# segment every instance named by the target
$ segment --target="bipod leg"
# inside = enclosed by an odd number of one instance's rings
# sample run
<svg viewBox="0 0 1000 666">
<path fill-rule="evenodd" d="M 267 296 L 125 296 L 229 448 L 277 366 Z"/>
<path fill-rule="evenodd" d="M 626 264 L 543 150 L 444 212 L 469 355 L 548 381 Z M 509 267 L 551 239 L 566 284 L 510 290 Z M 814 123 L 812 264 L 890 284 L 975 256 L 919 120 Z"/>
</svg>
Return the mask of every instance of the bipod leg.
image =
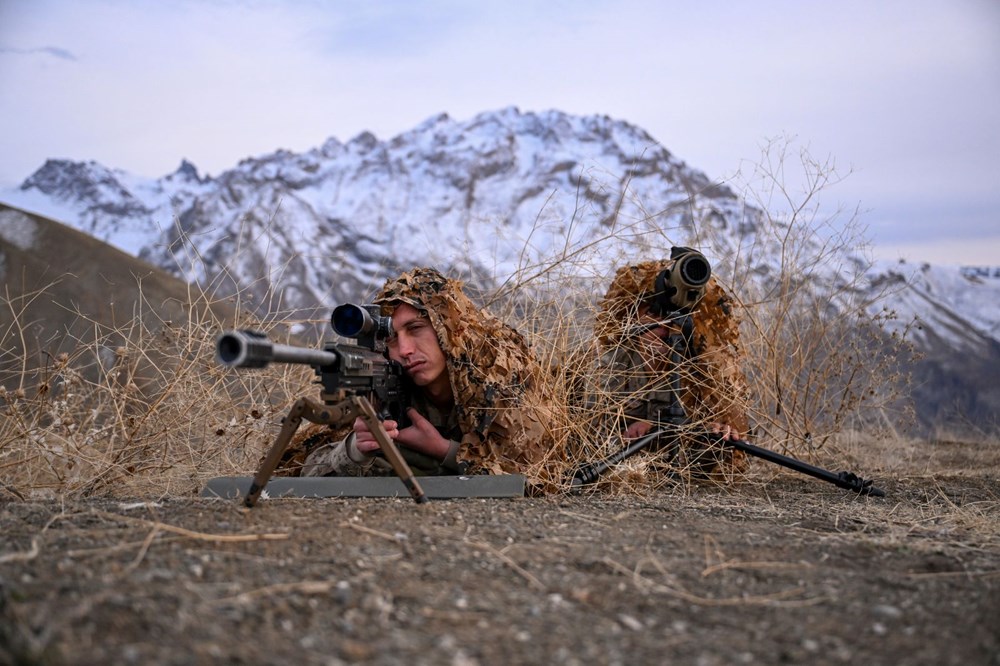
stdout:
<svg viewBox="0 0 1000 666">
<path fill-rule="evenodd" d="M 862 494 L 878 497 L 885 497 L 884 491 L 874 486 L 873 481 L 864 479 L 851 472 L 843 471 L 836 474 L 827 470 L 752 444 L 742 440 L 718 440 L 722 445 L 732 447 L 743 451 L 749 454 L 821 480 L 831 483 L 841 488 Z"/>
<path fill-rule="evenodd" d="M 367 398 L 355 396 L 351 400 L 359 414 L 365 421 L 374 436 L 386 458 L 415 501 L 419 503 L 427 503 L 427 498 L 409 466 L 396 445 L 387 434 L 371 403 Z"/>
<path fill-rule="evenodd" d="M 244 499 L 245 506 L 253 507 L 270 479 L 295 433 L 304 419 L 320 425 L 341 424 L 354 417 L 355 412 L 350 404 L 342 403 L 332 406 L 322 405 L 308 398 L 298 398 L 283 421 L 281 429 L 274 443 L 259 468 Z"/>
</svg>

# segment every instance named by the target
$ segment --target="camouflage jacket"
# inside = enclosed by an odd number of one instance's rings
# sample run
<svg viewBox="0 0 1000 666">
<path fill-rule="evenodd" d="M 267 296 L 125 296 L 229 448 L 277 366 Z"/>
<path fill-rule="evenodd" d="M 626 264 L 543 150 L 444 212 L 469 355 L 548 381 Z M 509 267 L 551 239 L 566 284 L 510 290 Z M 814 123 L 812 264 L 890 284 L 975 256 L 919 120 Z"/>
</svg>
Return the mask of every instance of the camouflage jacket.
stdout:
<svg viewBox="0 0 1000 666">
<path fill-rule="evenodd" d="M 389 315 L 399 303 L 407 303 L 426 313 L 443 351 L 455 401 L 456 416 L 461 437 L 457 460 L 468 464 L 469 473 L 522 473 L 535 486 L 549 486 L 556 482 L 562 455 L 556 444 L 561 412 L 549 398 L 545 378 L 536 357 L 523 336 L 512 327 L 475 305 L 463 291 L 459 281 L 445 277 L 434 269 L 418 268 L 386 283 L 374 300 Z"/>
</svg>

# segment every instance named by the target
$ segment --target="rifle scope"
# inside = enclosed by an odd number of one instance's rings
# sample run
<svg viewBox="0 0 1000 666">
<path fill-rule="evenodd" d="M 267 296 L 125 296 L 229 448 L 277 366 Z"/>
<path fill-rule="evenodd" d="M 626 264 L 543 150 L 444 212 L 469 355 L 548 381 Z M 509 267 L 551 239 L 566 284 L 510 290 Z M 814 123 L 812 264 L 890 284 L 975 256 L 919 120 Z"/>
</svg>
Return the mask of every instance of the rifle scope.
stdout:
<svg viewBox="0 0 1000 666">
<path fill-rule="evenodd" d="M 651 309 L 655 315 L 663 316 L 678 310 L 691 310 L 703 297 L 706 285 L 712 273 L 710 264 L 703 254 L 690 248 L 680 247 L 672 247 L 671 252 L 672 265 L 659 273 L 655 280 L 655 289 L 653 303 Z"/>
<path fill-rule="evenodd" d="M 378 305 L 361 306 L 354 304 L 343 304 L 334 308 L 331 317 L 331 325 L 335 332 L 342 337 L 355 339 L 384 340 L 390 337 L 393 333 L 391 317 L 382 316 Z"/>
</svg>

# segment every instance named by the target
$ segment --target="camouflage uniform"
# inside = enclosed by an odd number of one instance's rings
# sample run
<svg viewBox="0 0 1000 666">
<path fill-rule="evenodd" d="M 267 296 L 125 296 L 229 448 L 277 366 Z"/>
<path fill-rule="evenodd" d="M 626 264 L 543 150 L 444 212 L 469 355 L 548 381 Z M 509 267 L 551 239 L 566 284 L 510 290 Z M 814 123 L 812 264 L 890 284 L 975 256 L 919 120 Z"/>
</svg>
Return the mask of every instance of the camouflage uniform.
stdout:
<svg viewBox="0 0 1000 666">
<path fill-rule="evenodd" d="M 549 487 L 556 482 L 561 455 L 556 446 L 558 412 L 546 398 L 547 391 L 544 377 L 536 358 L 521 334 L 486 311 L 478 308 L 463 292 L 459 281 L 446 278 L 434 269 L 423 268 L 414 270 L 386 283 L 373 302 L 382 306 L 382 313 L 389 316 L 399 303 L 407 303 L 426 314 L 445 356 L 446 368 L 454 396 L 454 407 L 451 413 L 431 421 L 441 433 L 456 442 L 452 449 L 454 459 L 443 464 L 445 470 L 431 468 L 430 473 L 522 473 L 536 487 Z M 318 448 L 306 461 L 305 474 L 314 475 L 359 471 L 357 457 L 352 458 L 349 441 Z M 433 414 L 428 405 L 417 407 L 426 418 Z M 373 464 L 362 459 L 360 465 Z"/>
<path fill-rule="evenodd" d="M 641 341 L 628 336 L 638 323 L 639 306 L 653 294 L 656 275 L 672 265 L 672 261 L 651 261 L 619 269 L 600 305 L 596 332 L 602 353 L 596 380 L 605 398 L 617 407 L 619 417 L 611 419 L 613 432 L 620 432 L 631 422 L 650 418 L 647 409 L 649 399 L 667 401 L 669 396 L 670 363 L 667 354 L 652 355 L 641 348 Z M 746 410 L 748 393 L 745 377 L 740 366 L 739 325 L 734 302 L 713 276 L 706 285 L 704 296 L 692 312 L 693 326 L 687 348 L 689 359 L 678 367 L 681 389 L 679 397 L 689 424 L 703 429 L 713 423 L 728 424 L 745 436 L 749 428 Z M 729 478 L 746 470 L 749 462 L 745 453 L 730 448 L 706 447 L 697 441 L 682 438 L 682 444 L 668 453 L 675 456 L 674 467 L 683 467 L 697 476 Z"/>
</svg>

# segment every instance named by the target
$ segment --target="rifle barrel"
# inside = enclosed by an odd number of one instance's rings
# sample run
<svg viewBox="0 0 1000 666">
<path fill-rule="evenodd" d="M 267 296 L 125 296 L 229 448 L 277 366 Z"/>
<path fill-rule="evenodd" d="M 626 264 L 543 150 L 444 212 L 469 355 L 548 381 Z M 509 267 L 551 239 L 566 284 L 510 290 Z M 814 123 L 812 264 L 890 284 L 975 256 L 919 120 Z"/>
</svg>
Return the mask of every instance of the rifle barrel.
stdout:
<svg viewBox="0 0 1000 666">
<path fill-rule="evenodd" d="M 624 447 L 614 454 L 598 462 L 583 465 L 576 469 L 570 481 L 570 485 L 574 487 L 592 483 L 602 474 L 614 465 L 634 455 L 648 446 L 664 434 L 661 429 L 627 443 Z"/>
<path fill-rule="evenodd" d="M 871 481 L 867 481 L 853 473 L 846 471 L 835 473 L 794 458 L 754 445 L 742 440 L 722 440 L 721 444 L 735 448 L 760 458 L 852 491 L 878 497 L 885 497 L 885 492 L 878 488 L 873 486 Z"/>
<path fill-rule="evenodd" d="M 874 486 L 872 480 L 866 480 L 851 472 L 845 471 L 835 473 L 805 462 L 741 440 L 723 440 L 707 435 L 719 445 L 739 449 L 751 455 L 833 484 L 841 488 L 862 494 L 877 497 L 884 497 L 886 492 Z M 612 466 L 628 458 L 653 444 L 661 437 L 677 437 L 677 429 L 660 429 L 627 443 L 622 449 L 601 461 L 583 465 L 576 470 L 570 480 L 570 485 L 575 487 L 592 483 Z"/>
<path fill-rule="evenodd" d="M 229 367 L 262 368 L 271 363 L 281 363 L 304 364 L 315 366 L 327 366 L 335 364 L 340 356 L 334 351 L 273 343 L 263 333 L 247 330 L 230 330 L 222 333 L 217 340 L 217 360 L 223 365 Z"/>
</svg>

